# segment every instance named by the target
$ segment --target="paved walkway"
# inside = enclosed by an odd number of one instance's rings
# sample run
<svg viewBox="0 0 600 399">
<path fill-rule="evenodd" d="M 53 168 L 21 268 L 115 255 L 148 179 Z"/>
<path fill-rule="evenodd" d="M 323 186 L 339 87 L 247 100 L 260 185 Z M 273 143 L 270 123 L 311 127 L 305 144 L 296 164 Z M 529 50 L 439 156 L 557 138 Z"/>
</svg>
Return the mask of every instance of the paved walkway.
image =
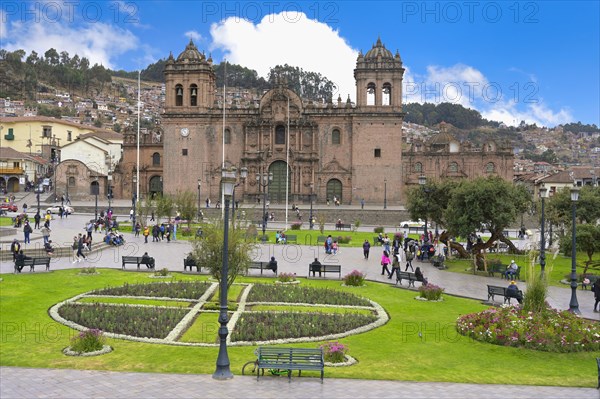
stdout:
<svg viewBox="0 0 600 399">
<path fill-rule="evenodd" d="M 503 398 L 530 398 L 534 397 L 559 398 L 599 397 L 598 391 L 591 389 L 436 383 L 416 383 L 396 381 L 371 381 L 336 379 L 327 379 L 324 384 L 312 379 L 292 379 L 291 385 L 277 378 L 266 378 L 257 383 L 253 378 L 237 377 L 231 382 L 214 381 L 210 376 L 192 375 L 155 374 L 43 369 L 27 370 L 18 368 L 0 367 L 0 398 L 24 397 L 244 397 L 282 398 L 325 397 L 339 398 L 354 397 L 414 397 L 467 398 L 472 397 Z M 344 274 L 355 269 L 367 273 L 367 279 L 389 283 L 387 277 L 381 275 L 379 263 L 381 252 L 379 247 L 372 248 L 370 259 L 364 261 L 361 248 L 343 248 L 338 255 L 325 257 L 322 246 L 272 245 L 258 245 L 255 260 L 267 260 L 274 255 L 278 261 L 280 272 L 292 272 L 306 277 L 309 263 L 317 256 L 324 263 L 341 263 Z M 161 242 L 144 244 L 143 238 L 127 234 L 127 244 L 121 247 L 108 249 L 89 258 L 85 263 L 73 264 L 70 258 L 53 259 L 51 270 L 77 268 L 87 264 L 102 267 L 119 268 L 121 255 L 140 255 L 146 251 L 156 258 L 156 268 L 166 267 L 173 271 L 182 270 L 182 260 L 190 249 L 190 243 L 186 241 Z M 507 283 L 501 279 L 440 271 L 429 264 L 415 261 L 414 266 L 421 266 L 429 280 L 444 287 L 447 293 L 483 300 L 487 297 L 486 284 L 503 285 Z M 82 232 L 85 221 L 89 220 L 89 215 L 75 215 L 65 219 L 57 219 L 52 222 L 52 239 L 56 242 L 70 243 L 74 234 Z M 569 288 L 549 287 L 549 301 L 552 306 L 562 309 L 568 308 L 571 292 Z M 597 320 L 599 315 L 593 312 L 593 296 L 590 291 L 577 290 L 580 308 L 584 317 Z M 1 262 L 0 273 L 13 273 L 12 262 Z M 37 240 L 30 245 L 40 245 Z M 524 289 L 524 283 L 518 283 Z"/>
</svg>

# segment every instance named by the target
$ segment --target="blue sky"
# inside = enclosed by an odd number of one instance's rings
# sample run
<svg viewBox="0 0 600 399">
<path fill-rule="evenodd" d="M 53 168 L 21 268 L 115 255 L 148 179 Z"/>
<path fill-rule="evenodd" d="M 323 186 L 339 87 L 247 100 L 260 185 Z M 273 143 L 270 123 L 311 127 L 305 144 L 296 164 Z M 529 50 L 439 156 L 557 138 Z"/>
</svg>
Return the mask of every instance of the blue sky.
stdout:
<svg viewBox="0 0 600 399">
<path fill-rule="evenodd" d="M 264 77 L 272 65 L 288 63 L 321 73 L 338 84 L 341 98 L 355 97 L 353 71 L 358 51 L 368 52 L 378 36 L 391 52 L 398 50 L 407 70 L 405 74 L 404 102 L 456 102 L 478 110 L 487 118 L 514 124 L 524 120 L 546 126 L 575 121 L 600 125 L 600 6 L 598 1 L 567 2 L 559 1 L 498 2 L 494 1 L 340 1 L 260 1 L 238 2 L 210 1 L 6 1 L 1 4 L 0 44 L 2 48 L 32 50 L 42 54 L 51 47 L 86 56 L 92 61 L 115 69 L 136 70 L 168 55 L 171 50 L 176 57 L 183 49 L 190 38 L 217 62 L 224 59 L 255 69 Z"/>
</svg>

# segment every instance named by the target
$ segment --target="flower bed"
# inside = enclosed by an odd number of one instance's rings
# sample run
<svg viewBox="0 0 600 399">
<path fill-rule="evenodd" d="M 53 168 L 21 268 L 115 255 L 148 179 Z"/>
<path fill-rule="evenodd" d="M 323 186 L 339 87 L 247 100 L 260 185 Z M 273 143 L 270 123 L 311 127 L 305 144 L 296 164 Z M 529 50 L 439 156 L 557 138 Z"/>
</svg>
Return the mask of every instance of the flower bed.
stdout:
<svg viewBox="0 0 600 399">
<path fill-rule="evenodd" d="M 353 270 L 352 272 L 344 276 L 343 281 L 344 279 L 344 285 L 347 286 L 354 286 L 358 287 L 363 286 L 365 285 L 365 281 L 366 275 L 357 270 Z"/>
<path fill-rule="evenodd" d="M 567 311 L 560 311 L 550 308 L 538 313 L 526 312 L 517 306 L 504 306 L 500 308 L 491 308 L 484 311 L 463 316 L 457 320 L 457 328 L 458 332 L 474 339 L 499 345 L 519 347 L 550 352 L 600 351 L 600 324 L 583 319 Z"/>
<path fill-rule="evenodd" d="M 92 292 L 97 295 L 133 296 L 163 297 L 176 298 L 198 298 L 203 295 L 210 286 L 211 283 L 194 281 L 192 282 L 153 283 L 145 284 L 138 284 L 132 285 L 125 283 L 124 286 L 108 288 Z"/>
<path fill-rule="evenodd" d="M 371 303 L 367 300 L 348 293 L 329 289 L 321 289 L 308 287 L 288 286 L 280 286 L 261 284 L 255 284 L 248 297 L 248 302 L 275 302 L 298 303 L 314 303 L 336 305 L 371 306 Z"/>
</svg>

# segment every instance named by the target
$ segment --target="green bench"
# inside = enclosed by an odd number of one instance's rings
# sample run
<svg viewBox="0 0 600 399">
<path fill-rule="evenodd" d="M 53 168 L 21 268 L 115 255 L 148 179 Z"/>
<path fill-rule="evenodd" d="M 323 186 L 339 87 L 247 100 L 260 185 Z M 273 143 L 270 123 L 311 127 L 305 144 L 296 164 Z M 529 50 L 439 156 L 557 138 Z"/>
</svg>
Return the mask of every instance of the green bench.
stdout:
<svg viewBox="0 0 600 399">
<path fill-rule="evenodd" d="M 20 264 L 15 263 L 15 272 L 20 273 L 25 266 L 30 267 L 30 272 L 34 272 L 35 266 L 45 266 L 47 272 L 49 271 L 50 263 L 50 257 L 39 257 L 35 258 L 24 259 Z"/>
<path fill-rule="evenodd" d="M 155 267 L 155 261 L 153 257 L 150 257 L 146 259 L 143 259 L 143 257 L 129 256 L 122 256 L 122 268 L 124 271 L 126 263 L 127 264 L 136 264 L 138 270 L 140 269 L 140 265 L 142 264 L 146 265 L 148 269 L 154 269 Z"/>
<path fill-rule="evenodd" d="M 402 281 L 403 279 L 408 281 L 408 286 L 411 287 L 415 287 L 414 285 L 415 281 L 418 281 L 415 274 L 410 272 L 397 271 L 396 276 L 396 285 L 398 284 L 402 285 Z"/>
<path fill-rule="evenodd" d="M 490 299 L 495 302 L 495 297 L 496 295 L 503 296 L 504 298 L 504 303 L 506 303 L 510 304 L 511 299 L 513 298 L 517 299 L 513 296 L 508 296 L 507 293 L 507 287 L 503 287 L 487 285 L 488 289 L 488 301 L 490 301 Z M 520 290 L 518 291 L 521 295 L 522 298 L 524 293 Z"/>
<path fill-rule="evenodd" d="M 320 371 L 321 384 L 323 382 L 324 374 L 324 356 L 323 349 L 319 348 L 292 348 L 270 347 L 258 347 L 257 352 L 258 370 L 271 369 L 282 370 L 287 371 L 289 381 L 291 382 L 291 375 L 293 370 L 297 370 L 300 377 L 302 371 L 309 370 Z M 262 373 L 257 371 L 257 381 Z"/>
</svg>

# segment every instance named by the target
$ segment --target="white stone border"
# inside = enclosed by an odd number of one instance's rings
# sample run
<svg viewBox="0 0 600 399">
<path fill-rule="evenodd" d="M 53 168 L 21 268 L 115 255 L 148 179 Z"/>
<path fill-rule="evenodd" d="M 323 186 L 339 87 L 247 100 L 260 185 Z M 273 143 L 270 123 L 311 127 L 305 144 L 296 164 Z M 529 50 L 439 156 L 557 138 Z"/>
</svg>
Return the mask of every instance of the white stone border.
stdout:
<svg viewBox="0 0 600 399">
<path fill-rule="evenodd" d="M 109 353 L 113 351 L 112 347 L 108 345 L 103 345 L 103 347 L 101 350 L 89 352 L 78 352 L 72 351 L 70 346 L 63 349 L 63 354 L 67 355 L 68 356 L 87 357 L 96 356 Z"/>
<path fill-rule="evenodd" d="M 238 283 L 246 286 L 239 301 L 237 310 L 233 312 L 227 325 L 230 333 L 227 338 L 227 344 L 233 346 L 247 346 L 281 344 L 326 341 L 345 337 L 366 332 L 386 324 L 389 320 L 389 316 L 382 306 L 367 298 L 363 298 L 370 302 L 373 307 L 365 306 L 295 303 L 277 302 L 247 302 L 247 298 L 253 286 L 253 283 Z M 247 305 L 262 304 L 291 306 L 324 307 L 374 310 L 377 318 L 374 322 L 357 328 L 340 333 L 322 336 L 293 338 L 263 341 L 241 341 L 231 342 L 231 334 L 242 313 L 249 312 L 245 310 Z M 190 299 L 155 297 L 100 295 L 88 293 L 83 293 L 61 302 L 51 307 L 48 314 L 56 321 L 73 329 L 83 331 L 88 330 L 88 328 L 63 318 L 59 315 L 58 310 L 63 305 L 76 302 L 85 297 L 110 297 L 178 301 L 199 301 L 195 306 L 191 309 L 165 338 L 138 337 L 107 332 L 102 332 L 105 337 L 128 340 L 137 342 L 189 346 L 216 347 L 219 343 L 181 342 L 176 340 L 191 324 L 195 317 L 200 311 L 205 312 L 216 313 L 216 311 L 206 311 L 201 309 L 208 299 L 215 291 L 220 284 L 214 282 L 199 299 Z M 118 306 L 151 307 L 160 307 L 160 306 L 136 304 L 132 305 L 124 304 L 108 304 Z"/>
<path fill-rule="evenodd" d="M 324 365 L 328 367 L 341 367 L 350 366 L 356 364 L 358 361 L 354 358 L 349 355 L 345 355 L 346 361 L 344 362 L 336 363 L 324 362 Z"/>
</svg>

